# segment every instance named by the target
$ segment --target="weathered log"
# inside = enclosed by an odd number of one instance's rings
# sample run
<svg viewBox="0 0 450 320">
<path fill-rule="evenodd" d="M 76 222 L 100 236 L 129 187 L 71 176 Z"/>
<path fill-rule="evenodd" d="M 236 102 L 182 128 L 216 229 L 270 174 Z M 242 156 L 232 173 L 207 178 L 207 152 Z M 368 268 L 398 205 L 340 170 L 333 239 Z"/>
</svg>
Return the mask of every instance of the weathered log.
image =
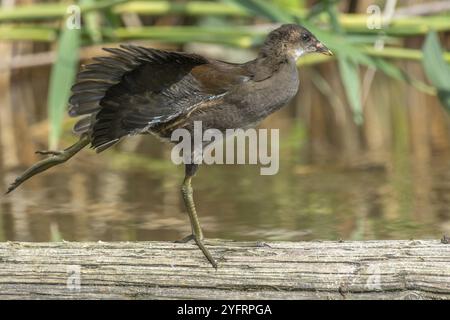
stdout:
<svg viewBox="0 0 450 320">
<path fill-rule="evenodd" d="M 195 245 L 164 242 L 69 242 L 35 243 L 12 242 L 0 243 L 0 299 L 103 299 L 107 298 L 130 299 L 176 299 L 180 298 L 195 299 L 412 299 L 450 299 L 450 245 L 437 240 L 324 242 L 277 242 L 263 243 L 211 240 L 206 243 L 220 263 L 217 270 L 211 267 Z"/>
</svg>

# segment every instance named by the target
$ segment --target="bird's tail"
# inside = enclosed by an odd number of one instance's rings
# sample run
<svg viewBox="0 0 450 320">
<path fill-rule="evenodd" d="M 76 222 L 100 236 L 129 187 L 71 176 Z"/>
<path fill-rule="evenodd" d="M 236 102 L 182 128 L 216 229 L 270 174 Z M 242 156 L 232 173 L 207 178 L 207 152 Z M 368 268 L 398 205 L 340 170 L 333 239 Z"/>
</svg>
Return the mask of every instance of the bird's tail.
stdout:
<svg viewBox="0 0 450 320">
<path fill-rule="evenodd" d="M 38 151 L 37 153 L 51 156 L 38 162 L 29 168 L 18 177 L 15 180 L 9 187 L 6 193 L 7 195 L 14 190 L 20 185 L 24 182 L 32 177 L 37 174 L 43 172 L 52 167 L 59 164 L 64 163 L 89 144 L 91 140 L 87 134 L 83 134 L 80 138 L 78 142 L 67 148 L 62 151 Z"/>
</svg>

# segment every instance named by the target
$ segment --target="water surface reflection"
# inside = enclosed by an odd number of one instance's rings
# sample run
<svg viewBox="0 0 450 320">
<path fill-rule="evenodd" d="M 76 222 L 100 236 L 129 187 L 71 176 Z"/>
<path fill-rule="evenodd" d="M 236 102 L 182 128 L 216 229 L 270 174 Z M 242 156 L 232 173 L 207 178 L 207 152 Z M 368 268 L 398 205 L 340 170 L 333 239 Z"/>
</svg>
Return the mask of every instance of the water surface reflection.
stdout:
<svg viewBox="0 0 450 320">
<path fill-rule="evenodd" d="M 437 238 L 450 231 L 450 161 L 442 159 L 422 173 L 418 168 L 376 167 L 348 168 L 337 166 L 304 166 L 288 155 L 294 153 L 282 148 L 281 168 L 277 176 L 259 176 L 259 167 L 230 165 L 202 166 L 194 181 L 195 195 L 206 237 L 242 240 L 258 240 L 369 239 Z M 122 165 L 127 153 L 106 153 L 96 156 L 87 152 L 67 164 L 35 178 L 9 196 L 1 198 L 0 225 L 0 240 L 41 241 L 74 240 L 78 241 L 147 240 L 174 240 L 187 235 L 190 231 L 179 190 L 183 169 L 161 159 L 160 168 L 152 171 L 131 161 L 129 165 Z M 8 171 L 4 179 L 10 181 L 15 174 Z M 115 156 L 122 160 L 111 161 Z"/>
</svg>

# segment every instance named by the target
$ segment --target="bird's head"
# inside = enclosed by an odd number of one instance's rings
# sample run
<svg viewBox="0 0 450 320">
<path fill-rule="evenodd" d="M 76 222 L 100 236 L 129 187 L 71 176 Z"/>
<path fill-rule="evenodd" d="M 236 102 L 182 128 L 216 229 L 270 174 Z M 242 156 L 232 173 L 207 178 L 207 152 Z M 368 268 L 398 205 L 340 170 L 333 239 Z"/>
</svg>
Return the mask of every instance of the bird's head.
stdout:
<svg viewBox="0 0 450 320">
<path fill-rule="evenodd" d="M 270 55 L 277 54 L 275 55 L 285 54 L 294 58 L 295 60 L 304 55 L 310 53 L 321 53 L 327 55 L 333 55 L 333 53 L 308 30 L 301 26 L 294 24 L 285 24 L 269 33 L 261 50 L 262 55 Z"/>
</svg>

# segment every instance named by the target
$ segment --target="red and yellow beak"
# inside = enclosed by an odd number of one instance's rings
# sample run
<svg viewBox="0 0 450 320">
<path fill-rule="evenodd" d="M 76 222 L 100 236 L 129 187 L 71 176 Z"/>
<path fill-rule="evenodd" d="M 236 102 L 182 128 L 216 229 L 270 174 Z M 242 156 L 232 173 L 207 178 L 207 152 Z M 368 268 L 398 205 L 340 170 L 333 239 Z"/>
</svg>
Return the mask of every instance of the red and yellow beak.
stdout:
<svg viewBox="0 0 450 320">
<path fill-rule="evenodd" d="M 316 45 L 316 52 L 324 54 L 329 56 L 333 56 L 333 55 L 332 51 L 327 48 L 323 43 L 319 42 Z"/>
</svg>

